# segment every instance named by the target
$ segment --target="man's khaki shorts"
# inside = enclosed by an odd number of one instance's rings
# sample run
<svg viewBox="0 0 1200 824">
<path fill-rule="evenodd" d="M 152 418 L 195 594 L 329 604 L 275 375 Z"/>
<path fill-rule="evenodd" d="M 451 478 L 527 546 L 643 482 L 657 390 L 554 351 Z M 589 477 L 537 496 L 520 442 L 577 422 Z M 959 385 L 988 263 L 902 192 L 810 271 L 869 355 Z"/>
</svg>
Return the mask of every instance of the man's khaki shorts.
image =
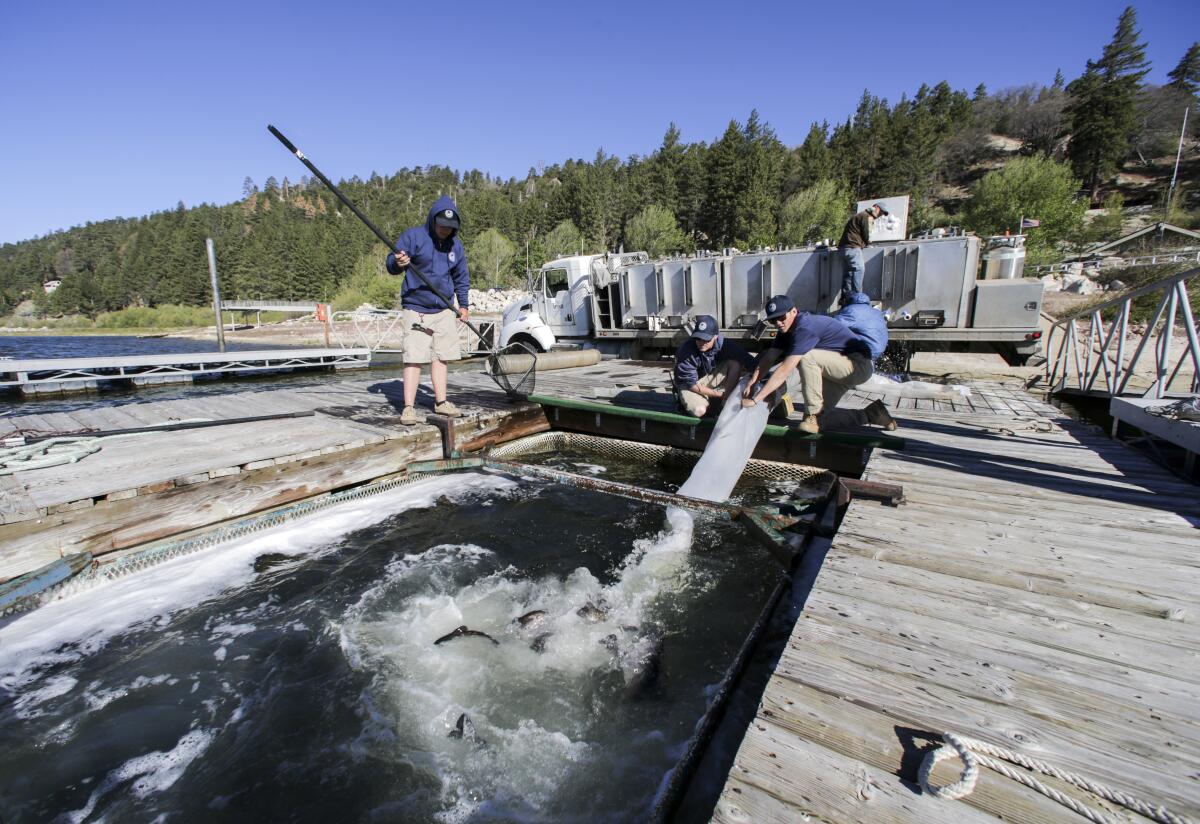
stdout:
<svg viewBox="0 0 1200 824">
<path fill-rule="evenodd" d="M 404 332 L 403 355 L 405 364 L 425 364 L 435 360 L 445 362 L 461 359 L 456 313 L 448 309 L 432 314 L 420 314 L 412 310 L 404 309 L 402 322 Z"/>
</svg>

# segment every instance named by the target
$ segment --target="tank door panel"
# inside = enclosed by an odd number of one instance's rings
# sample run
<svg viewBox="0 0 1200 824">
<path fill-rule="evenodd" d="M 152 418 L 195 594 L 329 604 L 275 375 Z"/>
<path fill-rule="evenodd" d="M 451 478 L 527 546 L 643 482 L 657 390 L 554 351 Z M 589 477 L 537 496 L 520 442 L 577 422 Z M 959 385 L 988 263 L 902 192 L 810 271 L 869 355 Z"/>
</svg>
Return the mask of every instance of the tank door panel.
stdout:
<svg viewBox="0 0 1200 824">
<path fill-rule="evenodd" d="M 880 298 L 885 313 L 890 315 L 889 325 L 896 328 L 909 328 L 922 325 L 917 316 L 927 317 L 935 315 L 939 318 L 937 325 L 949 328 L 957 328 L 966 326 L 966 301 L 974 281 L 974 271 L 977 261 L 977 239 L 972 236 L 943 239 L 912 241 L 877 246 L 868 248 L 864 289 L 873 299 Z"/>
<path fill-rule="evenodd" d="M 725 273 L 723 296 L 723 316 L 720 320 L 722 328 L 735 329 L 745 329 L 753 327 L 760 316 L 767 299 L 772 295 L 774 286 L 769 255 L 739 255 L 725 260 Z"/>
<path fill-rule="evenodd" d="M 799 309 L 816 312 L 828 312 L 840 290 L 841 268 L 835 265 L 836 251 L 821 249 L 806 249 L 779 253 L 773 256 L 771 270 L 771 290 L 766 297 L 776 294 L 785 294 L 792 298 Z"/>
<path fill-rule="evenodd" d="M 660 297 L 660 313 L 665 319 L 664 324 L 665 328 L 677 328 L 681 326 L 689 310 L 691 292 L 688 261 L 684 260 L 668 260 L 658 264 L 663 291 Z"/>
<path fill-rule="evenodd" d="M 653 264 L 647 263 L 625 267 L 619 279 L 622 293 L 621 309 L 622 323 L 623 328 L 646 328 L 646 318 L 657 315 L 659 310 L 658 285 L 658 268 Z"/>
<path fill-rule="evenodd" d="M 680 268 L 680 293 L 682 299 L 678 306 L 679 311 L 671 313 L 694 316 L 701 315 L 708 315 L 719 319 L 721 315 L 720 292 L 719 261 L 714 258 L 701 258 L 683 262 Z"/>
</svg>

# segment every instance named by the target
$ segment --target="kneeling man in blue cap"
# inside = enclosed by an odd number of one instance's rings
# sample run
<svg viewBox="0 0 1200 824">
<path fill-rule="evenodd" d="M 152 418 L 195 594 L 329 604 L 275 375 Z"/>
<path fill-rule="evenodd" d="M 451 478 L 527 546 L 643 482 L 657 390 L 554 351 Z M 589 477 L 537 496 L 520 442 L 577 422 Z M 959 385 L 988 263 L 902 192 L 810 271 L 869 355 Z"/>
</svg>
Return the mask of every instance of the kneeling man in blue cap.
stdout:
<svg viewBox="0 0 1200 824">
<path fill-rule="evenodd" d="M 776 295 L 766 303 L 766 320 L 777 328 L 777 336 L 760 357 L 744 393 L 742 404 L 748 407 L 761 402 L 774 402 L 773 393 L 784 385 L 793 372 L 798 371 L 806 411 L 798 429 L 816 434 L 830 419 L 839 401 L 845 393 L 869 379 L 874 372 L 869 345 L 842 322 L 829 317 L 799 311 L 792 300 L 785 295 Z M 893 431 L 897 426 L 882 402 L 874 401 L 863 410 L 844 410 L 854 423 L 878 425 Z M 760 388 L 754 385 L 765 376 L 777 360 L 779 365 Z"/>
<path fill-rule="evenodd" d="M 753 368 L 754 359 L 746 350 L 720 336 L 715 318 L 708 315 L 697 316 L 692 334 L 677 350 L 674 377 L 675 389 L 680 406 L 690 415 L 700 417 L 705 415 L 712 400 L 724 400 L 736 385 L 744 369 Z"/>
</svg>

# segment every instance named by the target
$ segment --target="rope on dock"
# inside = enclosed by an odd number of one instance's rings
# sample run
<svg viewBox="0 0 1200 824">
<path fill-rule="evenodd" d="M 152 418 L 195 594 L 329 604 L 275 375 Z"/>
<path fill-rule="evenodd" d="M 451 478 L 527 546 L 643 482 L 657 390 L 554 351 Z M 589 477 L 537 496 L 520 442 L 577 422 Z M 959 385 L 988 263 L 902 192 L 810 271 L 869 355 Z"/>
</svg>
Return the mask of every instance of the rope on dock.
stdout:
<svg viewBox="0 0 1200 824">
<path fill-rule="evenodd" d="M 69 463 L 73 463 L 100 450 L 99 438 L 86 438 L 62 437 L 53 438 L 33 444 L 4 448 L 0 448 L 0 476 L 23 471 L 44 468 Z"/>
<path fill-rule="evenodd" d="M 923 790 L 936 798 L 950 800 L 965 797 L 972 792 L 978 777 L 978 766 L 983 765 L 1048 797 L 1097 824 L 1112 824 L 1112 819 L 1082 804 L 1075 799 L 1042 783 L 1031 775 L 1011 769 L 1004 761 L 1059 779 L 1133 811 L 1160 824 L 1193 824 L 1191 819 L 1177 814 L 1160 805 L 1155 805 L 1032 758 L 964 736 L 946 732 L 942 737 L 946 743 L 926 755 L 919 772 L 919 781 Z M 942 787 L 933 786 L 929 780 L 937 762 L 958 756 L 965 765 L 959 781 Z"/>
</svg>

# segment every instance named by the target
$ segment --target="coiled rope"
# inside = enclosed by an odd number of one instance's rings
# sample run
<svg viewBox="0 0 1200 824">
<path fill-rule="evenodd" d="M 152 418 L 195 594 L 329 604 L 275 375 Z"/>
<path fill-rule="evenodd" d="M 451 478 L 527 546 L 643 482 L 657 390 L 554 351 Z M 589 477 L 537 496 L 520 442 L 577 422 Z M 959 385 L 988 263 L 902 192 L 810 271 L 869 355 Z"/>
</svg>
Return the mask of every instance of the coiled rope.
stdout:
<svg viewBox="0 0 1200 824">
<path fill-rule="evenodd" d="M 21 446 L 0 448 L 0 475 L 13 474 L 20 471 L 30 470 L 76 462 L 84 457 L 100 450 L 99 438 L 90 438 L 60 437 Z"/>
<path fill-rule="evenodd" d="M 985 766 L 1046 796 L 1097 824 L 1112 824 L 1112 819 L 1057 790 L 1044 784 L 1029 774 L 1009 768 L 1005 761 L 1064 781 L 1162 824 L 1194 824 L 1189 818 L 1177 814 L 1160 805 L 1155 805 L 1037 760 L 984 742 L 947 732 L 942 735 L 945 744 L 926 754 L 919 772 L 919 781 L 923 790 L 936 798 L 950 800 L 965 797 L 973 791 L 979 772 L 979 765 Z M 964 768 L 958 781 L 942 787 L 933 786 L 929 780 L 934 768 L 940 761 L 957 756 L 963 762 Z"/>
</svg>

